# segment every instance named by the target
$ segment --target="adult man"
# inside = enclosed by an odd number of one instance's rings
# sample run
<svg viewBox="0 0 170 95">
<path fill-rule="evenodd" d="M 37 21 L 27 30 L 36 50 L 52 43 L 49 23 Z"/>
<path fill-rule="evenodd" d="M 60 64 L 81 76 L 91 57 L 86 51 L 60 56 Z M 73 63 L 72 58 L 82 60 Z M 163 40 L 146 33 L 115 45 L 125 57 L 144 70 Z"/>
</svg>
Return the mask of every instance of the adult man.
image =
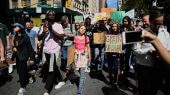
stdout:
<svg viewBox="0 0 170 95">
<path fill-rule="evenodd" d="M 160 59 L 157 55 L 155 48 L 149 43 L 145 43 L 146 42 L 142 43 L 137 43 L 135 47 L 134 48 L 134 57 L 136 64 L 136 70 L 138 82 L 139 95 L 156 95 L 157 92 L 161 85 L 163 76 L 162 75 L 162 64 Z M 144 16 L 143 19 L 144 24 L 143 27 L 146 30 L 153 33 L 153 34 L 157 35 L 158 39 L 162 42 L 165 47 L 165 48 L 170 49 L 170 41 L 169 43 L 170 36 L 165 27 L 164 25 L 163 27 L 163 16 L 160 12 L 156 11 L 157 12 L 153 12 L 150 14 L 150 18 L 149 16 Z M 149 23 L 150 22 L 152 23 Z"/>
</svg>

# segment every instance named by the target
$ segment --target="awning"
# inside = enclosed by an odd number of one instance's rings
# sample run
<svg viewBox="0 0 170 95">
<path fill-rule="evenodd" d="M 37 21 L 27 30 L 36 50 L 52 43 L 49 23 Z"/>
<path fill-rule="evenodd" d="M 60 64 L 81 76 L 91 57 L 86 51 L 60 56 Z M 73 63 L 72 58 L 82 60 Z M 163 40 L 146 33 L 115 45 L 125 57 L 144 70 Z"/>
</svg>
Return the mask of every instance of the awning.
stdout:
<svg viewBox="0 0 170 95">
<path fill-rule="evenodd" d="M 53 10 L 57 13 L 55 14 L 60 13 L 64 13 L 76 16 L 77 15 L 82 15 L 82 14 L 76 11 L 71 10 L 67 8 L 41 8 L 41 12 L 39 12 L 37 13 L 36 8 L 22 8 L 18 9 L 8 9 L 8 14 L 14 14 L 22 12 L 22 11 L 26 12 L 30 14 L 44 14 L 45 13 L 49 10 Z"/>
</svg>

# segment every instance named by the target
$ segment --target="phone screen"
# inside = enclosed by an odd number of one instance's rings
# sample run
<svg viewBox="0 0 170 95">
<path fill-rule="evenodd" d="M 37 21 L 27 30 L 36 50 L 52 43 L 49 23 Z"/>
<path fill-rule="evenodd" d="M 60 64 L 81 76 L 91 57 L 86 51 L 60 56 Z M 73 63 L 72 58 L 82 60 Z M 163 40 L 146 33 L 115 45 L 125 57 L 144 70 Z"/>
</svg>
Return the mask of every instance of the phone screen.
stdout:
<svg viewBox="0 0 170 95">
<path fill-rule="evenodd" d="M 128 43 L 139 42 L 143 40 L 144 39 L 140 36 L 142 36 L 142 32 L 127 32 L 126 34 L 125 32 L 126 39 L 126 43 Z"/>
</svg>

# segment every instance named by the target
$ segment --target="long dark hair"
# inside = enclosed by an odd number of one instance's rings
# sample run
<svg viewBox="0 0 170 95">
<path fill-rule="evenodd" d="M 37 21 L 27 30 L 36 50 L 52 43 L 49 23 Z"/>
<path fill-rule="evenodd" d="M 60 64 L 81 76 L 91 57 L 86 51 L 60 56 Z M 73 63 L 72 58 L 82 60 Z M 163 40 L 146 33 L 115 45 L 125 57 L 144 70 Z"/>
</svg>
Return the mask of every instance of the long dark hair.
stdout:
<svg viewBox="0 0 170 95">
<path fill-rule="evenodd" d="M 109 34 L 119 34 L 120 32 L 120 28 L 119 23 L 116 22 L 112 22 L 112 24 L 110 28 L 109 29 L 108 35 Z M 115 31 L 112 29 L 114 24 L 118 25 L 117 26 L 117 31 Z"/>
<path fill-rule="evenodd" d="M 129 16 L 125 16 L 123 19 L 123 23 L 122 28 L 127 28 L 128 31 L 134 30 L 134 29 L 131 24 L 131 18 Z M 125 18 L 128 22 L 128 25 L 125 25 L 124 22 Z"/>
</svg>

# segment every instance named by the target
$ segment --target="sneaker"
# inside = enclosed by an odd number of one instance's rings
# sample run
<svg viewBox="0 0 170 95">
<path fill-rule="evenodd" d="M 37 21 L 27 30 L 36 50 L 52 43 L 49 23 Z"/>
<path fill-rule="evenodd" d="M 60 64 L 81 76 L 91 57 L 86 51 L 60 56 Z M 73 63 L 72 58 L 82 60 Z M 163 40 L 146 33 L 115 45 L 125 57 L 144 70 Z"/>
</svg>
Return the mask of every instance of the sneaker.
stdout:
<svg viewBox="0 0 170 95">
<path fill-rule="evenodd" d="M 83 88 L 78 87 L 77 92 L 78 95 L 81 95 L 83 92 Z"/>
<path fill-rule="evenodd" d="M 90 72 L 90 68 L 88 67 L 86 67 L 85 72 L 89 73 Z"/>
<path fill-rule="evenodd" d="M 65 85 L 65 82 L 59 82 L 55 87 L 55 89 L 59 89 L 60 88 L 64 85 Z"/>
<path fill-rule="evenodd" d="M 24 94 L 26 91 L 26 89 L 22 88 L 20 88 L 17 95 L 24 95 Z"/>
<path fill-rule="evenodd" d="M 50 94 L 46 92 L 42 95 L 48 95 Z"/>
<path fill-rule="evenodd" d="M 13 65 L 9 64 L 8 71 L 10 75 L 13 71 Z"/>
<path fill-rule="evenodd" d="M 31 85 L 34 81 L 32 77 L 29 78 L 29 82 Z"/>
</svg>

